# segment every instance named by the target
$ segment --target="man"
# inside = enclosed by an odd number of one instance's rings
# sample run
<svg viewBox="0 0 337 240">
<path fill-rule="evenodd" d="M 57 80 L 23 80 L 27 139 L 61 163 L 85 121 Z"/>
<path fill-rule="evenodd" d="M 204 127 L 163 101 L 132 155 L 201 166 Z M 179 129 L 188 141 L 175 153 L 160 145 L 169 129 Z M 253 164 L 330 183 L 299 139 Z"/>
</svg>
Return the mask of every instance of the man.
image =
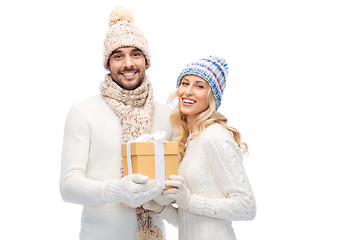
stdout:
<svg viewBox="0 0 337 240">
<path fill-rule="evenodd" d="M 141 205 L 153 199 L 162 192 L 162 186 L 155 180 L 149 180 L 146 176 L 135 174 L 122 177 L 121 152 L 121 143 L 125 143 L 142 134 L 157 131 L 167 131 L 170 137 L 172 132 L 169 120 L 169 112 L 167 108 L 153 101 L 152 87 L 145 73 L 151 62 L 147 42 L 141 32 L 132 23 L 133 19 L 131 14 L 124 9 L 116 8 L 110 15 L 110 26 L 104 42 L 104 66 L 109 72 L 100 86 L 101 94 L 82 101 L 71 108 L 66 123 L 64 137 L 60 185 L 61 195 L 65 201 L 83 205 L 80 240 L 105 240 L 116 239 L 120 240 L 141 239 L 162 239 L 164 225 L 162 221 L 150 211 L 144 210 Z"/>
</svg>

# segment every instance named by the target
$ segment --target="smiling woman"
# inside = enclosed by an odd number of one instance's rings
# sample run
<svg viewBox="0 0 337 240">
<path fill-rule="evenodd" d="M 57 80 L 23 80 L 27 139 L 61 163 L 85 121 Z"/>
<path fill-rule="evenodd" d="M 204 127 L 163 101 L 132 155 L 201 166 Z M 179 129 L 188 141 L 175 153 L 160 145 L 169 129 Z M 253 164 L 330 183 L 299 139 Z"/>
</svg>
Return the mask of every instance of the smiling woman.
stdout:
<svg viewBox="0 0 337 240">
<path fill-rule="evenodd" d="M 86 97 L 99 94 L 99 86 L 107 72 L 102 66 L 103 39 L 106 33 L 110 11 L 116 5 L 123 5 L 134 13 L 134 21 L 146 36 L 151 52 L 151 67 L 145 72 L 153 86 L 154 100 L 165 104 L 170 93 L 176 90 L 174 83 L 178 74 L 185 64 L 207 54 L 225 55 L 230 65 L 230 75 L 219 111 L 229 118 L 228 123 L 238 127 L 249 147 L 249 156 L 243 160 L 258 203 L 258 214 L 253 222 L 232 222 L 238 240 L 337 239 L 336 223 L 337 199 L 336 148 L 337 125 L 336 102 L 337 62 L 336 5 L 334 0 L 308 1 L 294 0 L 272 1 L 261 0 L 225 1 L 212 0 L 208 1 L 177 0 L 167 1 L 150 0 L 94 1 L 68 0 L 50 1 L 32 0 L 0 1 L 0 16 L 1 36 L 0 53 L 1 156 L 1 190 L 2 194 L 0 210 L 3 221 L 0 239 L 79 239 L 82 206 L 62 202 L 58 188 L 63 132 L 69 105 Z M 166 223 L 167 240 L 177 240 L 177 229 Z M 87 115 L 96 118 L 100 108 L 93 108 Z M 116 125 L 107 118 L 105 125 Z M 124 222 L 118 214 L 116 222 Z M 103 173 L 108 172 L 111 168 L 105 166 Z M 111 144 L 110 140 L 103 143 Z M 97 156 L 102 156 L 101 150 Z"/>
<path fill-rule="evenodd" d="M 228 69 L 225 59 L 214 56 L 210 56 L 187 65 L 179 75 L 177 83 L 178 89 L 174 95 L 178 97 L 179 102 L 173 111 L 170 117 L 172 128 L 176 132 L 180 155 L 179 174 L 170 176 L 170 180 L 166 181 L 166 185 L 174 187 L 163 191 L 164 198 L 177 203 L 178 209 L 169 204 L 159 209 L 158 202 L 153 201 L 145 207 L 151 210 L 160 209 L 157 214 L 173 224 L 179 225 L 179 239 L 189 240 L 202 239 L 208 240 L 219 239 L 232 240 L 236 239 L 231 222 L 239 220 L 252 220 L 256 214 L 255 199 L 242 162 L 243 155 L 247 150 L 247 145 L 241 141 L 241 134 L 234 128 L 229 126 L 225 117 L 216 110 L 221 105 L 222 95 L 225 88 Z"/>
<path fill-rule="evenodd" d="M 187 122 L 191 129 L 192 129 L 195 120 L 199 114 L 205 111 L 208 107 L 208 103 L 207 98 L 210 90 L 209 85 L 204 79 L 198 76 L 194 75 L 187 75 L 182 78 L 181 83 L 178 89 L 177 93 L 179 101 L 181 113 L 185 114 Z"/>
</svg>

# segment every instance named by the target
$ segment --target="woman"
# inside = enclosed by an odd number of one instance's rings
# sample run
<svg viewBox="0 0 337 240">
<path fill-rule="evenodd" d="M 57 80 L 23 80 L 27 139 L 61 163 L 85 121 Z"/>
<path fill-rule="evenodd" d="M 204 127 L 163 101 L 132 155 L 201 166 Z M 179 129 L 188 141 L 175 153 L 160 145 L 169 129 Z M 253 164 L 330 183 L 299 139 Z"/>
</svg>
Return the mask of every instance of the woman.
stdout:
<svg viewBox="0 0 337 240">
<path fill-rule="evenodd" d="M 216 111 L 220 105 L 228 71 L 226 60 L 214 56 L 210 56 L 187 65 L 179 75 L 177 83 L 178 90 L 173 97 L 178 97 L 179 103 L 170 116 L 171 123 L 178 137 L 180 155 L 182 160 L 179 165 L 179 176 L 173 175 L 165 184 L 176 188 L 164 190 L 163 194 L 166 199 L 173 200 L 178 206 L 178 210 L 170 205 L 164 207 L 157 205 L 152 201 L 146 206 L 173 224 L 178 221 L 179 229 L 179 239 L 188 240 L 207 239 L 211 240 L 220 239 L 231 240 L 236 238 L 230 222 L 236 220 L 252 220 L 255 216 L 255 200 L 242 163 L 242 155 L 247 152 L 247 145 L 241 141 L 240 133 L 234 128 L 227 125 L 227 119 Z"/>
</svg>

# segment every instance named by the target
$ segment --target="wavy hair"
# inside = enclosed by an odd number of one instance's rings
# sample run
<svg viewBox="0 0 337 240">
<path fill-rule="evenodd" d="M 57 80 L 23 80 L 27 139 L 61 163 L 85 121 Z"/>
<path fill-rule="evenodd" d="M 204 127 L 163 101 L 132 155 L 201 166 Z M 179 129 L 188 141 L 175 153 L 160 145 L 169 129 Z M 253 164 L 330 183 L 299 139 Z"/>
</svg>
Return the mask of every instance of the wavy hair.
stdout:
<svg viewBox="0 0 337 240">
<path fill-rule="evenodd" d="M 232 133 L 233 137 L 235 141 L 238 145 L 244 156 L 244 154 L 248 153 L 248 145 L 241 141 L 241 135 L 237 129 L 228 125 L 227 123 L 228 119 L 220 113 L 216 111 L 216 103 L 211 88 L 209 88 L 207 99 L 209 104 L 209 106 L 204 112 L 200 113 L 196 119 L 192 129 L 191 130 L 192 134 L 191 137 L 195 137 L 199 136 L 204 129 L 211 125 L 215 123 L 219 123 Z M 174 108 L 170 116 L 170 121 L 173 129 L 176 135 L 176 141 L 178 141 L 178 145 L 180 158 L 180 162 L 183 158 L 185 153 L 187 140 L 190 134 L 190 132 L 187 124 L 186 115 L 181 113 L 180 108 L 178 102 Z M 173 103 L 177 96 L 177 91 L 169 96 L 168 102 Z"/>
</svg>

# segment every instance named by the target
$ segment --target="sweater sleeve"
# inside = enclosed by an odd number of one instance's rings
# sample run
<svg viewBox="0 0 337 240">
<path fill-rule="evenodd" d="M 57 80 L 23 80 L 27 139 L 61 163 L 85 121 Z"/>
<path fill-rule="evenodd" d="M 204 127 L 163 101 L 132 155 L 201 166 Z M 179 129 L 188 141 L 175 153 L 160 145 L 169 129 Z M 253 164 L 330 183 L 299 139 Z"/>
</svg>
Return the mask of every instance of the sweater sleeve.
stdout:
<svg viewBox="0 0 337 240">
<path fill-rule="evenodd" d="M 225 197 L 216 199 L 194 194 L 191 197 L 189 211 L 193 213 L 210 217 L 232 221 L 233 220 L 250 220 L 254 218 L 256 213 L 255 200 L 242 161 L 242 156 L 241 151 L 234 140 L 230 132 L 223 128 L 219 132 L 219 127 L 205 134 L 203 143 L 205 150 L 206 161 L 210 166 L 214 175 L 215 181 L 218 187 Z"/>
<path fill-rule="evenodd" d="M 176 208 L 171 205 L 166 205 L 162 212 L 156 215 L 165 220 L 170 224 L 176 227 L 178 227 L 178 209 Z"/>
<path fill-rule="evenodd" d="M 96 181 L 86 177 L 86 173 L 90 147 L 90 130 L 89 125 L 76 108 L 77 107 L 72 107 L 69 112 L 65 126 L 61 165 L 60 188 L 61 195 L 64 201 L 84 205 L 98 205 L 107 203 L 108 201 L 105 194 L 105 190 L 109 182 Z"/>
</svg>

